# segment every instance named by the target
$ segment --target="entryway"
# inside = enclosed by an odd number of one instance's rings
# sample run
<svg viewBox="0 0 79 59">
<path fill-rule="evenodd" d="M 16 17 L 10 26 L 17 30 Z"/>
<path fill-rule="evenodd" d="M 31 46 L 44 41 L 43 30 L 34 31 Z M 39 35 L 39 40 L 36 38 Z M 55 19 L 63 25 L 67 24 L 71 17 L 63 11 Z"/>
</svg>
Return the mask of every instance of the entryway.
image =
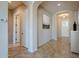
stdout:
<svg viewBox="0 0 79 59">
<path fill-rule="evenodd" d="M 26 20 L 26 6 L 22 3 L 24 2 L 16 1 L 18 2 L 12 1 L 8 3 L 9 8 L 8 11 L 9 12 L 8 15 L 9 15 L 8 18 L 9 18 L 8 23 L 8 32 L 9 42 L 8 47 L 9 45 L 8 49 L 9 47 L 9 56 L 14 56 L 18 54 L 22 53 L 23 49 L 22 50 L 23 46 L 26 50 L 27 49 L 26 42 L 27 44 L 26 35 L 26 28 L 27 30 L 26 23 L 27 25 Z M 14 5 L 15 4 L 17 5 Z"/>
<path fill-rule="evenodd" d="M 57 18 L 57 33 L 58 37 L 70 37 L 70 25 L 71 17 L 70 19 L 71 14 L 69 13 L 60 13 L 59 15 L 58 13 L 56 20 Z"/>
</svg>

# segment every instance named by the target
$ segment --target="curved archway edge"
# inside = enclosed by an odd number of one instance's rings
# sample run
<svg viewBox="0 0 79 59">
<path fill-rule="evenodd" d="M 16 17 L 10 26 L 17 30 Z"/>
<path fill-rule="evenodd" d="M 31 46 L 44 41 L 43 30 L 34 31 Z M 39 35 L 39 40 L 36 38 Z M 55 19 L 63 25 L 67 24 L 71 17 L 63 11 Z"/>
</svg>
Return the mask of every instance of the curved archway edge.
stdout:
<svg viewBox="0 0 79 59">
<path fill-rule="evenodd" d="M 29 29 L 30 29 L 29 32 L 29 41 L 28 46 L 29 44 L 28 50 L 29 52 L 33 52 L 37 51 L 37 10 L 38 6 L 43 2 L 41 1 L 38 2 L 37 0 L 35 3 L 34 1 L 32 5 L 31 3 L 29 10 L 30 14 L 30 17 L 29 26 L 30 24 Z"/>
</svg>

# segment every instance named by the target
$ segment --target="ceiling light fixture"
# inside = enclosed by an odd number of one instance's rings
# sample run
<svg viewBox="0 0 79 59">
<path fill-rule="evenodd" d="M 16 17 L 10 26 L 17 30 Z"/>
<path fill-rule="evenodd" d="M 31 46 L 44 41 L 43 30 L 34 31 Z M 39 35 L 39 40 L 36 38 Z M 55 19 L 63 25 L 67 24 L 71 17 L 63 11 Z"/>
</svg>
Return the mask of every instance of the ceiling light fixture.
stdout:
<svg viewBox="0 0 79 59">
<path fill-rule="evenodd" d="M 58 2 L 57 6 L 61 6 L 60 2 L 59 4 Z"/>
<path fill-rule="evenodd" d="M 69 13 L 66 13 L 58 15 L 60 17 L 70 16 L 69 15 Z"/>
</svg>

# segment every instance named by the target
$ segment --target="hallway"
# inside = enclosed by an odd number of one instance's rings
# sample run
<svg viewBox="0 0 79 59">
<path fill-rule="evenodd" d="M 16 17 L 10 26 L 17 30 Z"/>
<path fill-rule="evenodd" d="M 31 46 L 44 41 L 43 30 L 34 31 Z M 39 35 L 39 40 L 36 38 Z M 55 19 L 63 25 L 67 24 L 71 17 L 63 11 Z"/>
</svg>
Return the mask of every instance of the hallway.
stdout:
<svg viewBox="0 0 79 59">
<path fill-rule="evenodd" d="M 33 57 L 37 58 L 37 57 L 41 58 L 45 58 L 47 57 L 51 58 L 56 57 L 54 58 L 67 57 L 65 58 L 70 57 L 79 57 L 79 54 L 75 54 L 78 53 L 79 53 L 79 1 L 47 1 L 0 1 L 0 7 L 1 5 L 0 14 L 0 34 L 0 58 L 12 58 L 10 57 L 18 58 L 23 57 L 23 58 L 27 57 L 31 58 Z M 71 37 L 69 38 L 57 38 L 59 37 Z M 75 26 L 72 24 L 76 23 Z M 70 52 L 72 51 L 76 53 L 74 53 Z M 75 29 L 76 29 L 76 31 L 72 30 Z M 62 21 L 63 20 L 65 21 Z"/>
<path fill-rule="evenodd" d="M 68 58 L 72 58 L 70 57 L 74 58 L 78 58 L 79 56 L 79 54 L 72 53 L 70 50 L 70 43 L 69 38 L 58 38 L 58 40 L 56 41 L 52 41 L 54 40 L 50 41 L 44 45 L 40 47 L 39 47 L 37 51 L 33 53 L 30 53 L 27 51 L 28 50 L 23 47 L 22 46 L 20 50 L 20 47 L 17 47 L 17 50 L 15 55 L 11 55 L 15 53 L 11 51 L 13 51 L 11 47 L 11 49 L 9 49 L 9 58 L 13 57 L 16 58 L 39 58 L 37 57 L 42 58 L 65 58 L 63 57 Z"/>
</svg>

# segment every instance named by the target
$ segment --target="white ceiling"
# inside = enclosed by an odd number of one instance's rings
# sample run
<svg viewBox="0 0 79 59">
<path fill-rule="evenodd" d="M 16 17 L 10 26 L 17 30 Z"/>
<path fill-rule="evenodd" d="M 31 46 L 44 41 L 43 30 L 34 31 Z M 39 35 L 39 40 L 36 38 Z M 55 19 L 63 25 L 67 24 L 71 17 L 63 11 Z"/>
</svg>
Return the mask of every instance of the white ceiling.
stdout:
<svg viewBox="0 0 79 59">
<path fill-rule="evenodd" d="M 74 2 L 76 1 L 45 1 L 40 5 L 42 6 L 48 11 L 51 13 L 54 13 L 58 11 L 65 10 L 77 10 L 79 6 L 79 1 Z M 9 3 L 9 9 L 14 9 L 20 5 L 24 3 L 26 6 L 29 2 L 30 3 L 32 2 L 22 1 L 11 1 L 13 2 Z M 59 2 L 61 5 L 59 8 L 57 5 Z"/>
<path fill-rule="evenodd" d="M 77 1 L 48 1 L 44 2 L 40 5 L 44 7 L 44 9 L 47 9 L 45 10 L 52 12 L 50 13 L 54 13 L 58 11 L 67 10 L 74 10 L 72 11 L 77 10 L 78 10 L 79 4 L 79 2 Z M 62 5 L 58 7 L 57 4 L 60 3 Z"/>
<path fill-rule="evenodd" d="M 8 5 L 9 9 L 14 9 L 21 5 L 22 4 L 26 5 L 27 6 L 33 2 L 31 1 L 9 1 Z"/>
<path fill-rule="evenodd" d="M 12 1 L 9 3 L 8 4 L 9 9 L 14 9 L 23 3 L 24 2 L 18 1 Z"/>
</svg>

